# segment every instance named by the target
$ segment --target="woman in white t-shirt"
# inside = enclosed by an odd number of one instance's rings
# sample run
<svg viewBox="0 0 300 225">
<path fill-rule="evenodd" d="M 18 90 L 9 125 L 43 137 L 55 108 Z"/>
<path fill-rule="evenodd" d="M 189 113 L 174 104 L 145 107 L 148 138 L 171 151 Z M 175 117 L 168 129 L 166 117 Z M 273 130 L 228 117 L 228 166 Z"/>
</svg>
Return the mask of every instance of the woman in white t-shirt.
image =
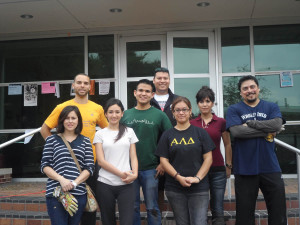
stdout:
<svg viewBox="0 0 300 225">
<path fill-rule="evenodd" d="M 138 140 L 132 128 L 127 127 L 119 122 L 123 115 L 124 108 L 120 100 L 112 98 L 108 100 L 104 108 L 105 115 L 109 122 L 109 126 L 101 130 L 97 131 L 93 142 L 96 148 L 96 154 L 98 163 L 101 167 L 99 174 L 97 185 L 96 194 L 100 207 L 101 217 L 103 225 L 116 225 L 115 209 L 116 199 L 118 203 L 120 225 L 132 225 L 134 212 L 133 213 L 135 196 L 134 187 L 132 182 L 137 178 L 138 172 L 138 163 L 135 144 Z"/>
</svg>

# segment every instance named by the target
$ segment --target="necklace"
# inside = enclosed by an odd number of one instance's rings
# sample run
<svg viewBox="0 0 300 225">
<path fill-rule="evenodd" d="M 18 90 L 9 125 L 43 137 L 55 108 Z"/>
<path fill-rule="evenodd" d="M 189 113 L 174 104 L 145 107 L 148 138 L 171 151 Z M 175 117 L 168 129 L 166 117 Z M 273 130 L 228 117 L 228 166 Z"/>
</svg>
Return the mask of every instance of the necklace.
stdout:
<svg viewBox="0 0 300 225">
<path fill-rule="evenodd" d="M 203 129 L 207 129 L 209 125 L 209 123 L 205 124 L 205 127 L 204 124 L 203 120 L 204 122 L 203 118 L 201 121 L 202 123 L 202 127 Z"/>
</svg>

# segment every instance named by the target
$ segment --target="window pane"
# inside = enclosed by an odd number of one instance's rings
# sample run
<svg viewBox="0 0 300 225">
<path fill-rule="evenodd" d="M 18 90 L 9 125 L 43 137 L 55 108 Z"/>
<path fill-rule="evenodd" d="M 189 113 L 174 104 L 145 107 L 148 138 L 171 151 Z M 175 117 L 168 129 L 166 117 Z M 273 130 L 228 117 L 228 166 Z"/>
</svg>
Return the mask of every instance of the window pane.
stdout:
<svg viewBox="0 0 300 225">
<path fill-rule="evenodd" d="M 0 129 L 19 129 L 36 128 L 40 127 L 51 112 L 57 105 L 65 101 L 69 100 L 73 98 L 70 94 L 71 84 L 60 84 L 60 91 L 61 97 L 57 98 L 54 94 L 41 94 L 41 86 L 39 86 L 38 97 L 38 106 L 24 107 L 24 95 L 8 95 L 8 87 L 0 87 L 0 100 L 1 98 L 0 107 Z M 99 104 L 103 105 L 109 98 L 114 97 L 114 84 L 115 83 L 111 82 L 110 91 L 108 95 L 99 96 L 99 85 L 95 85 L 95 96 L 89 96 L 90 100 L 94 101 Z"/>
<path fill-rule="evenodd" d="M 202 86 L 209 86 L 209 78 L 175 78 L 174 81 L 174 87 L 176 95 L 187 97 L 190 101 L 192 105 L 192 111 L 195 116 L 199 114 L 199 110 L 196 102 L 196 98 L 195 97 L 197 93 Z"/>
<path fill-rule="evenodd" d="M 134 95 L 134 91 L 138 82 L 136 81 L 134 82 L 128 82 L 127 85 L 127 105 L 128 109 L 132 108 L 136 106 L 136 99 Z"/>
<path fill-rule="evenodd" d="M 283 174 L 293 174 L 297 173 L 297 164 L 296 155 L 295 153 L 290 151 L 285 148 L 278 145 L 276 145 L 276 154 L 278 158 L 280 165 Z M 293 125 L 294 126 L 285 126 L 285 130 L 276 136 L 276 138 L 299 149 L 300 147 L 300 127 L 298 124 L 297 126 Z"/>
<path fill-rule="evenodd" d="M 37 81 L 66 80 L 73 79 L 74 75 L 84 71 L 84 44 L 83 37 L 69 37 L 67 38 L 39 39 L 35 40 L 9 41 L 0 42 L 0 57 L 2 69 L 0 71 L 1 82 L 14 82 Z"/>
<path fill-rule="evenodd" d="M 153 71 L 154 73 L 155 68 L 160 67 L 161 63 L 161 50 L 160 41 L 148 41 L 146 42 L 130 42 L 126 43 L 127 61 L 127 76 L 130 77 L 134 77 L 153 76 Z"/>
<path fill-rule="evenodd" d="M 255 64 L 255 71 L 268 71 L 291 70 L 300 70 L 300 25 L 281 25 L 279 26 L 262 26 L 254 27 L 254 42 Z"/>
<path fill-rule="evenodd" d="M 250 38 L 249 27 L 239 27 L 235 28 L 223 28 L 221 31 L 222 58 L 222 69 L 223 73 L 245 72 L 249 72 L 251 70 L 250 59 Z"/>
<path fill-rule="evenodd" d="M 235 76 L 229 77 L 223 77 L 223 99 L 224 115 L 225 119 L 226 117 L 226 113 L 229 106 L 239 102 L 240 101 L 241 101 L 240 91 L 238 89 L 238 82 L 241 77 L 239 76 Z"/>
<path fill-rule="evenodd" d="M 300 82 L 300 74 L 294 74 L 293 79 L 294 87 L 280 87 L 280 75 L 272 75 L 256 76 L 259 82 L 260 88 L 260 98 L 269 101 L 277 103 L 280 108 L 282 115 L 287 121 L 296 120 L 300 120 L 300 100 L 299 102 L 300 96 L 299 88 Z"/>
<path fill-rule="evenodd" d="M 1 150 L 2 162 L 0 168 L 12 168 L 12 178 L 28 178 L 47 177 L 40 172 L 40 163 L 45 142 L 40 133 L 36 133 L 32 138 L 28 144 L 24 144 L 24 139 L 18 142 L 10 145 L 2 149 Z M 24 133 L 17 133 L 12 134 L 0 134 L 1 143 L 3 143 L 24 134 Z"/>
<path fill-rule="evenodd" d="M 173 41 L 174 66 L 174 74 L 190 74 L 205 73 L 209 73 L 209 62 L 208 41 L 208 37 L 196 37 L 194 38 L 174 38 Z"/>
<path fill-rule="evenodd" d="M 114 36 L 112 35 L 107 35 L 105 36 L 90 36 L 88 39 L 88 61 L 89 75 L 92 79 L 107 78 L 113 78 L 114 76 Z"/>
</svg>

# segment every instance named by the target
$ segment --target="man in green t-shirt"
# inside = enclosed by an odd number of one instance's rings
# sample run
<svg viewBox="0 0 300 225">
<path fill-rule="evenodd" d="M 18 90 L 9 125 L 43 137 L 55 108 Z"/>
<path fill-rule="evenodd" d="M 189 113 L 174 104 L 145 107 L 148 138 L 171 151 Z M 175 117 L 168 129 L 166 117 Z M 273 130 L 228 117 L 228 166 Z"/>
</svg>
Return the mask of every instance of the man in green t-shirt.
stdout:
<svg viewBox="0 0 300 225">
<path fill-rule="evenodd" d="M 151 106 L 150 102 L 154 95 L 153 88 L 153 84 L 148 79 L 143 79 L 138 82 L 134 95 L 137 101 L 137 106 L 131 109 L 125 111 L 121 121 L 129 127 L 133 128 L 139 140 L 139 141 L 136 145 L 137 154 L 139 165 L 138 177 L 134 182 L 136 194 L 135 206 L 134 225 L 140 225 L 140 187 L 142 186 L 147 212 L 147 217 L 148 225 L 161 225 L 161 214 L 158 205 L 158 176 L 164 174 L 164 171 L 162 167 L 159 163 L 159 159 L 154 155 L 159 138 L 164 131 L 172 127 L 172 125 L 165 113 Z"/>
</svg>

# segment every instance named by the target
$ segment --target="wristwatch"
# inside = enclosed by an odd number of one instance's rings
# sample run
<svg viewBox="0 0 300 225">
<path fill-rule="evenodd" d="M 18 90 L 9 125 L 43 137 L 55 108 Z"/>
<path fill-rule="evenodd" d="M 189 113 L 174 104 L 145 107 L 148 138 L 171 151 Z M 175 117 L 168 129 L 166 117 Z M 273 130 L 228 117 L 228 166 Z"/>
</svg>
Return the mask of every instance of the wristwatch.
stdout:
<svg viewBox="0 0 300 225">
<path fill-rule="evenodd" d="M 232 165 L 231 164 L 227 164 L 226 162 L 226 167 L 229 167 L 227 168 L 232 169 Z"/>
</svg>

